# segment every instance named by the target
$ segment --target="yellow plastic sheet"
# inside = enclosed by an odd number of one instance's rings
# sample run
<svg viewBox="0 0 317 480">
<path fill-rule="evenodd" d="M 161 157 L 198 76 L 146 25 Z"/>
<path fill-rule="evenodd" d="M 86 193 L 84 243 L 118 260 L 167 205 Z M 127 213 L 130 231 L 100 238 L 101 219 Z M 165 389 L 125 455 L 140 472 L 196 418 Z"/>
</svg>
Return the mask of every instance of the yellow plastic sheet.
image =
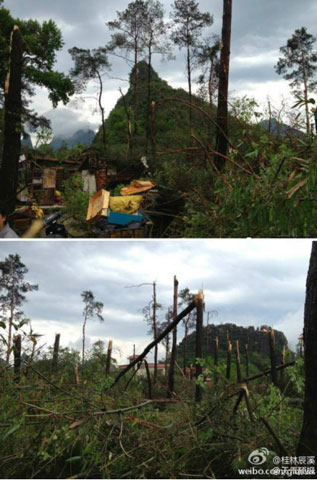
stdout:
<svg viewBox="0 0 317 480">
<path fill-rule="evenodd" d="M 139 208 L 141 202 L 143 197 L 140 195 L 134 195 L 132 196 L 124 196 L 110 197 L 110 201 L 109 205 L 111 210 L 117 212 L 131 214 L 138 212 Z"/>
</svg>

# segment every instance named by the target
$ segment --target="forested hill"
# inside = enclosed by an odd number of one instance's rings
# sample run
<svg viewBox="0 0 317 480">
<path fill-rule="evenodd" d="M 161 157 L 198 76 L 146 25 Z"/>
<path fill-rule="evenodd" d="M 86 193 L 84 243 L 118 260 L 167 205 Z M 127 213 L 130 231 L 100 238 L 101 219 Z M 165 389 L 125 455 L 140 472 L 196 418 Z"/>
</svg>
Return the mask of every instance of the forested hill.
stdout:
<svg viewBox="0 0 317 480">
<path fill-rule="evenodd" d="M 148 64 L 144 61 L 138 63 L 137 112 L 136 132 L 135 130 L 134 113 L 134 92 L 133 87 L 134 69 L 130 74 L 130 86 L 126 94 L 121 97 L 109 115 L 105 125 L 106 127 L 107 149 L 113 158 L 126 158 L 129 134 L 128 130 L 129 118 L 131 122 L 131 140 L 133 152 L 132 157 L 144 155 L 146 151 L 151 152 L 151 139 L 155 137 L 156 147 L 156 152 L 161 152 L 170 149 L 176 150 L 183 149 L 192 143 L 189 131 L 189 94 L 183 89 L 174 89 L 151 68 L 151 83 L 150 102 L 148 102 Z M 206 130 L 201 117 L 194 109 L 193 116 L 195 134 L 199 136 Z M 194 96 L 192 102 L 207 113 L 209 109 L 208 103 Z M 102 128 L 99 129 L 95 142 L 101 145 L 102 139 Z M 152 102 L 155 102 L 155 118 L 152 109 Z"/>
<path fill-rule="evenodd" d="M 235 347 L 234 342 L 239 339 L 239 344 L 241 355 L 245 350 L 245 345 L 248 344 L 248 349 L 253 359 L 262 357 L 268 359 L 270 355 L 268 333 L 269 327 L 263 326 L 259 328 L 239 326 L 231 323 L 218 325 L 211 324 L 203 328 L 203 355 L 214 355 L 214 345 L 215 337 L 218 336 L 219 342 L 219 352 L 221 357 L 227 350 L 227 333 L 232 344 L 234 353 Z M 281 361 L 281 357 L 283 345 L 287 348 L 288 344 L 287 340 L 283 332 L 275 330 L 275 335 L 277 359 L 278 363 Z M 194 331 L 188 336 L 186 347 L 188 358 L 195 358 L 195 339 L 196 335 Z M 178 351 L 181 356 L 184 346 L 184 339 L 178 346 Z M 256 354 L 254 358 L 254 353 Z"/>
</svg>

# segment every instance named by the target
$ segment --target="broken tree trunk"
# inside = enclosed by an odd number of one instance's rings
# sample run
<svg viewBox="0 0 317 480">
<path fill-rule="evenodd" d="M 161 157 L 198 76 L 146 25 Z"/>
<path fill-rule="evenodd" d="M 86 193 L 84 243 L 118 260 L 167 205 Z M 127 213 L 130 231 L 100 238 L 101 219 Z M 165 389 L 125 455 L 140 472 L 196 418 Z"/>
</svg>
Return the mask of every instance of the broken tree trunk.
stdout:
<svg viewBox="0 0 317 480">
<path fill-rule="evenodd" d="M 248 378 L 249 374 L 249 359 L 248 344 L 245 344 L 245 351 L 246 367 L 246 375 Z"/>
<path fill-rule="evenodd" d="M 154 340 L 158 339 L 157 338 L 157 328 L 156 309 L 156 282 L 153 282 L 153 324 Z M 156 382 L 157 378 L 157 369 L 158 349 L 158 345 L 156 342 L 155 346 L 154 357 L 154 383 Z"/>
<path fill-rule="evenodd" d="M 273 329 L 269 332 L 269 344 L 270 350 L 271 370 L 272 381 L 275 386 L 279 385 L 278 384 L 276 368 L 276 352 L 275 337 L 275 333 Z"/>
<path fill-rule="evenodd" d="M 223 155 L 227 155 L 228 141 L 228 98 L 229 76 L 230 53 L 231 35 L 232 7 L 232 0 L 223 0 L 223 16 L 222 35 L 219 78 L 217 118 L 216 147 L 216 151 L 222 155 L 216 155 L 214 160 L 215 166 L 219 169 L 223 169 L 225 161 Z"/>
<path fill-rule="evenodd" d="M 231 374 L 231 363 L 232 349 L 232 345 L 230 341 L 228 339 L 227 344 L 227 360 L 226 377 L 229 381 L 230 380 Z"/>
<path fill-rule="evenodd" d="M 304 315 L 304 358 L 305 380 L 304 415 L 302 428 L 296 453 L 297 456 L 317 455 L 317 384 L 316 380 L 317 362 L 317 241 L 312 242 L 312 248 L 306 286 L 306 295 Z"/>
<path fill-rule="evenodd" d="M 196 307 L 196 297 L 187 307 L 187 308 L 177 315 L 176 319 L 162 332 L 161 331 L 160 335 L 147 346 L 141 355 L 139 355 L 137 359 L 135 359 L 124 369 L 119 373 L 115 379 L 113 384 L 111 386 L 115 385 L 119 380 L 123 376 L 140 361 L 148 354 L 150 350 L 164 338 L 178 323 Z"/>
<path fill-rule="evenodd" d="M 18 335 L 14 336 L 14 350 L 13 348 L 14 354 L 14 374 L 16 378 L 17 382 L 18 381 L 20 377 L 21 367 L 21 335 Z"/>
<path fill-rule="evenodd" d="M 197 305 L 196 334 L 196 341 L 195 358 L 202 358 L 202 352 L 203 330 L 203 311 L 204 299 L 203 292 L 199 292 L 197 296 Z M 200 402 L 202 398 L 202 390 L 201 386 L 196 383 L 195 398 L 195 402 Z M 196 363 L 195 367 L 195 371 L 196 379 L 202 374 L 202 367 L 200 363 Z"/>
<path fill-rule="evenodd" d="M 53 352 L 52 367 L 53 370 L 56 369 L 58 360 L 58 356 L 60 340 L 60 335 L 59 333 L 55 335 L 55 339 Z"/>
<path fill-rule="evenodd" d="M 80 384 L 79 374 L 78 369 L 78 365 L 76 364 L 74 368 L 75 373 L 75 377 L 76 385 L 79 386 Z"/>
<path fill-rule="evenodd" d="M 2 160 L 0 166 L 0 199 L 1 203 L 5 204 L 10 213 L 14 211 L 16 199 L 18 169 L 18 165 L 21 147 L 21 125 L 22 103 L 21 93 L 22 83 L 22 70 L 23 44 L 23 40 L 18 26 L 15 26 L 11 35 L 10 49 L 10 67 L 5 86 L 4 119 L 4 128 L 3 151 Z"/>
<path fill-rule="evenodd" d="M 150 373 L 148 363 L 145 358 L 143 361 L 145 366 L 147 378 L 148 386 L 148 395 L 149 399 L 152 399 L 152 386 Z"/>
<path fill-rule="evenodd" d="M 106 364 L 106 368 L 105 373 L 107 377 L 110 374 L 111 364 L 112 345 L 113 344 L 112 340 L 109 340 L 107 355 Z"/>
<path fill-rule="evenodd" d="M 219 340 L 217 335 L 215 338 L 215 343 L 214 360 L 214 364 L 217 369 L 218 366 L 218 360 L 219 344 Z M 215 372 L 214 380 L 216 384 L 218 380 L 218 375 L 216 371 Z"/>
<path fill-rule="evenodd" d="M 241 383 L 241 368 L 240 359 L 239 344 L 239 340 L 236 340 L 236 365 L 237 379 L 238 383 Z"/>
<path fill-rule="evenodd" d="M 172 347 L 170 360 L 170 364 L 168 380 L 168 388 L 167 397 L 170 398 L 172 397 L 174 389 L 174 381 L 175 363 L 176 359 L 177 339 L 177 326 L 175 326 L 173 330 Z M 178 281 L 175 275 L 174 277 L 174 283 L 173 306 L 173 320 L 175 320 L 177 316 L 177 308 L 178 286 Z"/>
<path fill-rule="evenodd" d="M 248 382 L 262 377 L 263 376 L 271 374 L 271 368 L 267 368 L 269 369 L 265 369 L 264 371 L 254 375 L 248 377 L 243 379 L 242 382 Z M 275 370 L 278 371 L 287 367 L 295 365 L 295 361 L 293 360 L 294 361 L 290 361 L 282 365 L 276 366 Z"/>
</svg>

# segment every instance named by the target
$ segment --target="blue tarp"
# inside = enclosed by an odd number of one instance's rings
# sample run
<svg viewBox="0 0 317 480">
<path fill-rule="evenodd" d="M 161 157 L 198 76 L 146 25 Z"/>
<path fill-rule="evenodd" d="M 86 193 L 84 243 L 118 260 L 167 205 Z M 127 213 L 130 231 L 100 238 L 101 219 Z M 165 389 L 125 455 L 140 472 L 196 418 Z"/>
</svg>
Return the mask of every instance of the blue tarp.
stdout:
<svg viewBox="0 0 317 480">
<path fill-rule="evenodd" d="M 142 222 L 144 219 L 142 215 L 140 214 L 136 215 L 128 214 L 117 212 L 115 212 L 109 209 L 110 212 L 108 218 L 107 216 L 108 224 L 112 224 L 124 226 L 128 225 L 133 222 Z"/>
</svg>

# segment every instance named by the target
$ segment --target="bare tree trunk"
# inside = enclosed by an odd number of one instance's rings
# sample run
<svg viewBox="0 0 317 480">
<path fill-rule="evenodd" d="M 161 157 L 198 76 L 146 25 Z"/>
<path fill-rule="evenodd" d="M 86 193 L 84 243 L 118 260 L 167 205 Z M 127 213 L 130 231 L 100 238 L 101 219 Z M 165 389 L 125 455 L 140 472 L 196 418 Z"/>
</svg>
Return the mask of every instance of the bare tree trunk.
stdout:
<svg viewBox="0 0 317 480">
<path fill-rule="evenodd" d="M 304 317 L 304 335 L 305 387 L 304 412 L 303 423 L 296 454 L 297 456 L 302 455 L 317 455 L 317 384 L 316 380 L 317 362 L 317 242 L 313 241 L 306 286 L 306 295 Z"/>
<path fill-rule="evenodd" d="M 4 133 L 2 162 L 0 162 L 0 201 L 6 204 L 10 212 L 13 212 L 15 208 L 17 187 L 18 165 L 21 147 L 21 125 L 22 103 L 21 93 L 22 83 L 22 70 L 23 40 L 19 28 L 15 25 L 11 37 L 10 69 L 7 78 L 5 87 L 4 118 Z"/>
<path fill-rule="evenodd" d="M 84 365 L 85 351 L 85 330 L 87 319 L 87 315 L 86 313 L 83 325 L 83 330 L 82 328 L 83 333 L 82 348 L 82 365 Z"/>
<path fill-rule="evenodd" d="M 157 283 L 153 282 L 153 324 L 154 340 L 158 339 L 157 338 L 157 329 L 156 310 L 156 284 Z M 155 346 L 154 355 L 154 383 L 156 382 L 157 378 L 157 368 L 158 350 L 158 346 L 156 342 Z"/>
<path fill-rule="evenodd" d="M 246 366 L 246 377 L 249 377 L 249 357 L 248 344 L 245 344 L 245 350 Z"/>
<path fill-rule="evenodd" d="M 59 349 L 60 339 L 60 335 L 59 333 L 55 335 L 55 340 L 53 352 L 52 368 L 54 369 L 57 367 L 58 357 Z"/>
<path fill-rule="evenodd" d="M 169 373 L 168 382 L 168 390 L 167 395 L 170 399 L 174 390 L 174 376 L 176 356 L 177 340 L 177 325 L 173 330 L 172 350 L 171 353 Z M 178 286 L 178 281 L 175 275 L 174 277 L 174 284 L 173 307 L 173 322 L 177 316 L 177 308 Z"/>
<path fill-rule="evenodd" d="M 239 383 L 241 383 L 242 376 L 241 373 L 240 354 L 239 349 L 239 340 L 236 340 L 236 363 L 237 381 Z"/>
<path fill-rule="evenodd" d="M 305 107 L 306 123 L 306 132 L 308 136 L 310 133 L 310 125 L 309 116 L 308 97 L 308 96 L 307 75 L 305 63 L 305 57 L 303 49 L 302 52 L 302 64 L 303 72 L 304 92 Z"/>
<path fill-rule="evenodd" d="M 187 44 L 187 74 L 188 82 L 189 102 L 190 106 L 189 111 L 189 117 L 190 135 L 194 134 L 193 133 L 193 127 L 192 108 L 192 95 L 191 76 L 191 70 L 190 57 L 190 53 L 189 44 Z"/>
<path fill-rule="evenodd" d="M 270 349 L 271 369 L 272 381 L 275 386 L 279 385 L 278 384 L 277 377 L 276 365 L 277 367 L 276 356 L 275 333 L 274 330 L 272 329 L 269 333 L 269 345 Z"/>
<path fill-rule="evenodd" d="M 186 375 L 187 352 L 187 346 L 188 328 L 188 319 L 186 323 L 185 321 L 185 331 L 183 343 L 183 370 Z"/>
<path fill-rule="evenodd" d="M 151 104 L 152 108 L 152 133 L 151 137 L 152 151 L 152 162 L 153 160 L 155 165 L 156 153 L 156 104 L 153 100 Z"/>
<path fill-rule="evenodd" d="M 135 49 L 135 56 L 134 65 L 135 69 L 134 74 L 134 133 L 136 136 L 138 132 L 137 119 L 138 121 L 137 114 L 137 105 L 138 95 L 137 91 L 138 77 L 138 47 L 136 44 Z"/>
<path fill-rule="evenodd" d="M 79 386 L 80 384 L 80 382 L 78 370 L 78 365 L 76 364 L 74 368 L 75 373 L 75 377 L 76 385 Z"/>
<path fill-rule="evenodd" d="M 21 335 L 16 335 L 14 338 L 14 373 L 17 381 L 18 381 L 20 377 L 21 367 Z"/>
<path fill-rule="evenodd" d="M 231 363 L 232 349 L 232 345 L 230 341 L 228 341 L 227 344 L 227 360 L 226 377 L 229 381 L 230 380 L 231 374 Z"/>
<path fill-rule="evenodd" d="M 151 64 L 152 58 L 152 37 L 149 42 L 148 55 L 148 64 L 147 87 L 147 98 L 146 119 L 146 147 L 145 152 L 148 153 L 148 145 L 150 140 L 151 134 L 151 130 L 150 126 L 151 122 L 151 98 L 152 76 L 152 68 Z"/>
<path fill-rule="evenodd" d="M 99 73 L 100 72 L 96 72 L 98 76 L 100 88 L 99 91 L 99 97 L 98 101 L 102 119 L 102 127 L 103 141 L 104 151 L 106 148 L 106 135 L 105 120 L 104 109 L 102 105 L 103 84 L 101 77 Z"/>
<path fill-rule="evenodd" d="M 219 77 L 218 100 L 217 123 L 216 146 L 216 151 L 223 155 L 227 155 L 228 141 L 228 98 L 229 76 L 230 53 L 231 35 L 232 7 L 232 0 L 223 0 L 223 15 L 222 38 L 221 48 L 220 69 Z M 225 161 L 220 155 L 215 157 L 215 164 L 218 169 L 223 169 Z"/>
<path fill-rule="evenodd" d="M 215 344 L 214 359 L 214 363 L 215 367 L 218 367 L 218 360 L 219 344 L 219 340 L 217 335 L 215 338 Z M 214 378 L 216 384 L 218 380 L 218 375 L 216 371 Z"/>
<path fill-rule="evenodd" d="M 7 351 L 6 364 L 9 365 L 9 361 L 11 352 L 12 332 L 13 321 L 14 317 L 14 311 L 15 303 L 14 299 L 15 299 L 14 293 L 15 287 L 15 278 L 13 277 L 12 287 L 11 296 L 10 310 L 9 327 L 8 332 Z"/>
<path fill-rule="evenodd" d="M 203 296 L 202 292 L 196 297 L 197 309 L 196 332 L 196 341 L 195 358 L 202 358 L 202 354 L 203 328 Z M 200 402 L 202 398 L 202 391 L 201 386 L 196 384 L 195 397 L 195 402 Z M 196 363 L 195 368 L 195 372 L 196 380 L 202 372 L 202 366 L 198 363 Z"/>
<path fill-rule="evenodd" d="M 113 344 L 112 340 L 109 340 L 107 355 L 106 364 L 106 368 L 105 373 L 107 377 L 110 373 L 111 365 L 112 345 Z"/>
</svg>

